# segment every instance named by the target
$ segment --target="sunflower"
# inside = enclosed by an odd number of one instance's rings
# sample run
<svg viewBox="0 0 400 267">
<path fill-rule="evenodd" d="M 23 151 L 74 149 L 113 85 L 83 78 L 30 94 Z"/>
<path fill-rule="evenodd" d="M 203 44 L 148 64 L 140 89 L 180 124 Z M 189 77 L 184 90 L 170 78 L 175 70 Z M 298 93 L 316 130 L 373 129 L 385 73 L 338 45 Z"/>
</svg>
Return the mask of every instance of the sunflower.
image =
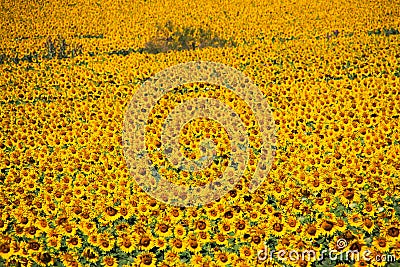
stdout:
<svg viewBox="0 0 400 267">
<path fill-rule="evenodd" d="M 384 267 L 382 266 L 387 266 L 386 258 L 386 254 L 381 253 L 383 252 L 373 251 L 371 256 L 371 264 L 373 264 L 373 266 Z"/>
<path fill-rule="evenodd" d="M 354 267 L 365 267 L 369 266 L 369 265 L 368 261 L 364 259 L 359 259 L 361 260 L 358 260 L 355 262 Z M 343 266 L 341 267 L 347 267 L 350 265 L 346 264 L 339 264 Z M 337 265 L 334 267 L 338 266 L 340 265 Z"/>
<path fill-rule="evenodd" d="M 285 224 L 288 225 L 288 229 L 291 230 L 296 230 L 296 228 L 300 225 L 299 222 L 295 216 L 287 216 L 289 217 L 285 218 Z"/>
<path fill-rule="evenodd" d="M 234 230 L 236 235 L 236 233 L 240 236 L 249 231 L 249 226 L 246 224 L 248 224 L 245 220 L 239 219 L 234 225 Z"/>
<path fill-rule="evenodd" d="M 213 266 L 212 263 L 216 261 L 209 255 L 202 255 L 202 263 L 197 266 Z"/>
<path fill-rule="evenodd" d="M 119 212 L 123 218 L 127 220 L 134 214 L 134 210 L 131 208 L 127 206 L 123 205 L 119 206 Z"/>
<path fill-rule="evenodd" d="M 365 231 L 370 234 L 372 233 L 375 228 L 375 224 L 373 220 L 370 217 L 366 216 L 367 217 L 363 217 L 362 221 L 363 221 L 362 227 L 364 231 Z"/>
<path fill-rule="evenodd" d="M 43 250 L 44 245 L 36 241 L 32 240 L 27 243 L 27 248 L 30 255 L 35 255 L 33 254 L 41 253 Z"/>
<path fill-rule="evenodd" d="M 138 205 L 138 209 L 140 213 L 146 216 L 147 216 L 151 214 L 151 210 L 149 209 L 147 204 L 141 203 Z"/>
<path fill-rule="evenodd" d="M 191 257 L 190 262 L 190 264 L 196 266 L 203 266 L 202 261 L 203 263 L 203 255 L 200 253 L 196 253 Z"/>
<path fill-rule="evenodd" d="M 321 178 L 315 175 L 313 177 L 309 179 L 308 184 L 311 185 L 310 188 L 313 192 L 321 192 L 319 191 L 325 187 L 324 183 Z"/>
<path fill-rule="evenodd" d="M 170 265 L 165 262 L 159 262 L 159 265 L 157 266 L 162 267 L 169 267 Z M 127 267 L 131 267 L 131 265 L 126 265 L 128 266 L 124 266 Z"/>
<path fill-rule="evenodd" d="M 347 223 L 342 219 L 338 218 L 337 220 L 336 218 L 336 221 L 334 225 L 334 229 L 333 229 L 336 233 L 337 231 L 339 232 L 343 232 L 345 231 L 347 227 Z"/>
<path fill-rule="evenodd" d="M 163 238 L 157 238 L 157 241 L 156 239 L 155 244 L 158 248 L 158 250 L 163 251 L 164 251 L 168 248 L 167 247 L 168 242 Z"/>
<path fill-rule="evenodd" d="M 142 266 L 155 267 L 157 262 L 157 258 L 156 257 L 153 253 L 149 252 L 143 252 L 139 254 L 135 260 L 135 266 Z"/>
<path fill-rule="evenodd" d="M 305 233 L 306 237 L 313 238 L 315 238 L 319 236 L 321 232 L 321 228 L 319 228 L 316 226 L 317 225 L 313 223 L 308 225 L 303 229 L 305 229 Z"/>
<path fill-rule="evenodd" d="M 173 252 L 170 250 L 169 250 L 165 252 L 164 260 L 166 264 L 170 265 L 168 266 L 173 266 L 178 262 L 180 261 L 179 256 L 177 253 Z"/>
<path fill-rule="evenodd" d="M 98 243 L 98 247 L 103 251 L 107 252 L 112 250 L 114 246 L 115 242 L 115 241 L 112 237 L 111 239 L 109 234 L 100 234 Z"/>
<path fill-rule="evenodd" d="M 38 189 L 38 186 L 34 180 L 29 180 L 24 183 L 26 186 L 27 190 L 33 192 Z"/>
<path fill-rule="evenodd" d="M 117 267 L 118 265 L 118 259 L 112 256 L 103 256 L 101 260 L 101 265 L 105 267 Z"/>
<path fill-rule="evenodd" d="M 47 246 L 52 248 L 56 250 L 59 250 L 61 246 L 61 237 L 57 238 L 58 237 L 51 237 L 46 240 L 47 244 Z"/>
<path fill-rule="evenodd" d="M 46 252 L 42 253 L 40 253 L 34 257 L 36 262 L 37 263 L 41 266 L 45 267 L 50 265 L 50 266 L 54 264 L 54 259 L 51 255 L 50 253 Z"/>
<path fill-rule="evenodd" d="M 400 234 L 400 230 L 398 222 L 396 224 L 392 222 L 392 224 L 390 225 L 385 225 L 385 226 L 381 228 L 381 231 L 388 240 L 392 242 L 397 241 Z"/>
<path fill-rule="evenodd" d="M 274 217 L 270 224 L 268 229 L 270 233 L 278 237 L 282 237 L 286 232 L 286 228 L 284 224 L 278 219 Z"/>
<path fill-rule="evenodd" d="M 390 246 L 391 244 L 389 240 L 388 240 L 384 237 L 375 237 L 372 243 L 373 247 L 378 251 L 382 253 L 388 252 L 391 246 Z"/>
<path fill-rule="evenodd" d="M 28 254 L 26 250 L 27 246 L 26 242 L 20 241 L 21 242 L 15 241 L 11 241 L 11 243 L 9 244 L 12 251 L 13 255 L 17 256 L 18 255 L 24 257 Z"/>
<path fill-rule="evenodd" d="M 250 247 L 245 245 L 243 246 L 239 249 L 239 255 L 244 258 L 249 258 L 253 253 Z"/>
<path fill-rule="evenodd" d="M 367 214 L 365 215 L 373 216 L 376 210 L 373 204 L 368 202 L 364 204 L 363 213 Z"/>
<path fill-rule="evenodd" d="M 329 206 L 328 205 L 329 203 L 323 198 L 316 198 L 314 201 L 315 205 L 314 206 L 318 212 L 325 212 Z"/>
<path fill-rule="evenodd" d="M 6 243 L 1 243 L 0 246 L 0 254 L 1 258 L 6 260 L 10 258 L 14 253 L 14 252 L 11 248 L 10 244 Z"/>
<path fill-rule="evenodd" d="M 232 209 L 228 209 L 228 211 L 227 209 L 223 215 L 223 218 L 229 221 L 231 221 L 232 224 L 237 221 L 238 217 L 239 219 L 239 214 Z"/>
<path fill-rule="evenodd" d="M 156 231 L 155 231 L 158 236 L 163 237 L 168 237 L 172 235 L 172 229 L 168 224 L 162 223 L 158 223 L 156 226 Z"/>
<path fill-rule="evenodd" d="M 187 243 L 183 242 L 185 241 L 179 238 L 174 238 L 169 240 L 169 244 L 172 252 L 177 253 L 182 252 L 186 250 Z"/>
<path fill-rule="evenodd" d="M 75 223 L 68 222 L 63 225 L 57 226 L 56 229 L 60 229 L 59 230 L 61 234 L 69 237 L 72 236 L 76 235 L 77 227 Z"/>
<path fill-rule="evenodd" d="M 224 217 L 218 225 L 219 231 L 223 233 L 227 233 L 233 230 L 234 228 L 234 224 L 229 220 L 225 218 Z"/>
<path fill-rule="evenodd" d="M 317 224 L 322 233 L 327 236 L 331 236 L 334 235 L 334 230 L 335 222 L 330 220 L 324 219 L 319 219 L 318 221 L 317 219 Z"/>
<path fill-rule="evenodd" d="M 348 219 L 349 224 L 354 227 L 358 227 L 362 226 L 363 222 L 361 215 L 357 214 L 359 213 L 355 213 L 351 215 L 350 215 Z"/>
<path fill-rule="evenodd" d="M 138 246 L 139 246 L 141 250 L 148 251 L 149 251 L 154 247 L 155 243 L 154 239 L 149 235 L 142 235 L 136 240 L 139 240 Z"/>
<path fill-rule="evenodd" d="M 79 185 L 76 186 L 75 185 L 72 191 L 73 196 L 77 198 L 81 198 L 85 193 L 85 188 L 83 186 Z"/>
<path fill-rule="evenodd" d="M 230 236 L 220 233 L 219 233 L 215 235 L 213 239 L 216 243 L 217 244 L 223 246 L 229 245 L 228 244 L 228 237 Z"/>
<path fill-rule="evenodd" d="M 230 259 L 228 253 L 220 251 L 221 252 L 217 252 L 215 256 L 217 263 L 225 265 L 225 266 L 231 264 Z"/>
<path fill-rule="evenodd" d="M 23 237 L 25 234 L 25 228 L 21 225 L 14 224 L 14 232 L 15 236 L 19 237 Z"/>
<path fill-rule="evenodd" d="M 91 247 L 86 247 L 82 252 L 81 257 L 85 258 L 85 259 L 91 263 L 96 263 L 99 259 L 99 255 L 95 248 Z"/>
<path fill-rule="evenodd" d="M 8 226 L 8 225 L 7 221 L 3 219 L 0 217 L 0 232 L 3 232 Z"/>
<path fill-rule="evenodd" d="M 40 219 L 42 220 L 38 220 L 35 224 L 36 227 L 37 225 L 38 229 L 39 229 L 43 232 L 46 232 L 49 228 L 49 227 L 48 223 L 46 219 Z"/>
<path fill-rule="evenodd" d="M 98 246 L 100 239 L 99 235 L 97 233 L 93 232 L 89 234 L 87 240 L 88 243 L 93 246 Z"/>
<path fill-rule="evenodd" d="M 235 261 L 234 262 L 234 266 L 243 267 L 250 267 L 253 265 L 251 265 L 243 260 L 244 259 L 239 258 Z M 273 263 L 267 260 L 268 261 L 264 264 L 267 264 L 267 262 L 269 263 Z"/>
<path fill-rule="evenodd" d="M 109 207 L 105 207 L 104 212 L 103 214 L 105 215 L 104 218 L 105 221 L 108 222 L 113 222 L 117 220 L 120 216 L 120 213 L 119 215 L 118 210 L 111 206 L 107 206 Z"/>
<path fill-rule="evenodd" d="M 342 203 L 346 204 L 355 203 L 360 203 L 360 197 L 359 193 L 356 192 L 354 188 L 350 187 L 348 188 L 343 189 L 343 191 L 340 195 L 340 199 Z"/>
<path fill-rule="evenodd" d="M 194 227 L 196 227 L 196 230 L 205 231 L 209 229 L 209 221 L 207 220 L 201 219 L 199 220 L 193 221 Z"/>
<path fill-rule="evenodd" d="M 174 236 L 179 238 L 185 236 L 186 232 L 186 228 L 181 224 L 176 224 L 173 231 L 174 232 Z"/>
<path fill-rule="evenodd" d="M 78 263 L 76 261 L 76 256 L 75 256 L 72 254 L 68 252 L 63 252 L 65 253 L 62 253 L 60 258 L 61 258 L 62 263 L 66 266 L 78 266 L 74 263 Z"/>
<path fill-rule="evenodd" d="M 200 244 L 195 236 L 188 235 L 184 240 L 184 243 L 188 244 L 186 246 L 189 251 L 193 253 L 195 253 L 200 252 L 200 251 L 202 248 L 201 244 Z"/>
<path fill-rule="evenodd" d="M 196 232 L 199 238 L 201 243 L 205 243 L 210 241 L 210 234 L 206 231 L 198 231 L 200 232 Z"/>
<path fill-rule="evenodd" d="M 95 223 L 94 223 L 91 221 L 86 221 L 82 220 L 80 223 L 79 228 L 85 235 L 90 236 L 91 233 L 95 232 L 97 228 L 96 227 Z"/>
<path fill-rule="evenodd" d="M 296 265 L 295 266 L 303 267 L 307 267 L 312 266 L 312 262 L 310 261 L 305 260 L 300 258 L 299 260 L 295 261 Z"/>
<path fill-rule="evenodd" d="M 81 238 L 77 235 L 73 235 L 75 236 L 72 236 L 68 238 L 67 237 L 66 243 L 68 248 L 71 249 L 78 249 L 82 246 L 82 242 Z"/>
<path fill-rule="evenodd" d="M 134 241 L 131 237 L 127 236 L 125 237 L 119 237 L 117 240 L 117 244 L 118 248 L 122 250 L 125 253 L 130 253 L 136 249 L 138 248 L 135 245 Z"/>
<path fill-rule="evenodd" d="M 257 223 L 259 220 L 260 215 L 259 212 L 255 211 L 250 211 L 249 218 L 250 223 Z"/>
<path fill-rule="evenodd" d="M 216 208 L 212 208 L 208 209 L 207 207 L 206 211 L 208 216 L 211 220 L 216 219 L 219 215 L 219 213 L 217 209 Z"/>
</svg>

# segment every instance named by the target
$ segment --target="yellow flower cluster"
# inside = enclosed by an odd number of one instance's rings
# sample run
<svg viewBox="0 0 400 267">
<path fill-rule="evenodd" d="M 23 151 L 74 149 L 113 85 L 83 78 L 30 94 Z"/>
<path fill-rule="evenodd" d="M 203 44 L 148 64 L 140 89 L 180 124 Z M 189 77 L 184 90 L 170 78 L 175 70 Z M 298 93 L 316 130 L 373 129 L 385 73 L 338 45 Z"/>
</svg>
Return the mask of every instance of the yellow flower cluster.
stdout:
<svg viewBox="0 0 400 267">
<path fill-rule="evenodd" d="M 180 154 L 191 160 L 197 160 L 201 167 L 209 166 L 199 171 L 190 172 L 185 170 L 181 171 L 177 168 L 178 161 L 171 163 L 167 157 L 174 158 L 174 156 L 167 152 L 165 156 L 159 150 L 162 144 L 163 125 L 168 116 L 177 105 L 190 99 L 203 98 L 209 98 L 216 99 L 230 107 L 234 113 L 238 115 L 245 126 L 249 136 L 249 148 L 250 161 L 247 171 L 251 173 L 256 169 L 258 161 L 254 151 L 260 149 L 262 142 L 260 135 L 257 131 L 259 127 L 253 115 L 251 110 L 246 103 L 230 90 L 220 87 L 212 89 L 212 85 L 206 86 L 203 84 L 191 84 L 188 89 L 186 86 L 177 90 L 170 91 L 161 98 L 153 109 L 148 120 L 146 134 L 147 136 L 146 143 L 150 158 L 153 164 L 161 174 L 169 178 L 173 182 L 177 184 L 204 186 L 206 182 L 220 177 L 230 163 L 231 149 L 230 138 L 224 127 L 217 121 L 206 118 L 197 118 L 190 121 L 183 126 L 180 130 L 179 138 L 180 148 Z M 204 138 L 212 140 L 211 145 L 215 145 L 215 155 L 209 155 L 205 159 L 204 154 L 211 149 L 208 147 L 202 146 L 201 142 Z M 208 159 L 213 161 L 211 162 L 202 162 Z M 189 105 L 189 109 L 196 108 Z M 231 114 L 224 114 L 230 117 Z"/>
<path fill-rule="evenodd" d="M 368 261 L 332 261 L 331 266 L 385 266 L 382 255 L 396 255 L 400 260 L 400 192 L 399 181 L 400 127 L 400 96 L 399 7 L 395 1 L 260 1 L 168 1 L 75 1 L 2 2 L 0 12 L 0 125 L 0 266 L 279 266 L 283 264 L 276 258 L 263 261 L 257 257 L 260 250 L 315 250 L 338 249 L 338 240 L 345 240 L 347 245 L 341 252 L 370 250 L 372 259 Z M 205 118 L 192 119 L 179 130 L 180 152 L 189 159 L 200 160 L 203 155 L 201 140 L 205 137 L 212 141 L 218 159 L 194 175 L 178 170 L 167 153 L 159 153 L 163 123 L 180 102 L 202 96 L 221 101 L 236 110 L 244 124 L 251 149 L 244 179 L 218 201 L 201 207 L 174 207 L 153 199 L 142 190 L 128 171 L 122 147 L 124 112 L 132 96 L 145 80 L 167 67 L 194 60 L 220 62 L 244 72 L 261 90 L 272 109 L 277 131 L 275 158 L 268 176 L 256 193 L 249 194 L 246 181 L 257 166 L 260 135 L 250 110 L 226 88 L 191 84 L 180 87 L 163 96 L 153 108 L 145 138 L 152 164 L 170 181 L 177 184 L 201 185 L 219 177 L 231 154 L 228 134 L 218 122 Z M 188 27 L 207 29 L 236 45 L 153 54 L 140 51 L 157 33 L 157 26 L 169 22 L 184 31 Z M 324 266 L 316 259 L 285 262 L 286 266 Z"/>
</svg>

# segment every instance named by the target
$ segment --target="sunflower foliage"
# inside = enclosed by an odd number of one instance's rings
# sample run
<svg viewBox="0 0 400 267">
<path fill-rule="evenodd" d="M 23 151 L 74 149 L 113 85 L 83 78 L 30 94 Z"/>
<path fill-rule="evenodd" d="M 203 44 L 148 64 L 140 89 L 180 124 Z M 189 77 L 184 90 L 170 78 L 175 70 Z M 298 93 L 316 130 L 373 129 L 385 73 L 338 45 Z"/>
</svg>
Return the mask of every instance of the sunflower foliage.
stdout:
<svg viewBox="0 0 400 267">
<path fill-rule="evenodd" d="M 171 21 L 169 21 L 164 25 L 157 25 L 157 35 L 153 37 L 147 42 L 142 50 L 144 52 L 152 54 L 164 53 L 171 51 L 193 50 L 208 47 L 214 47 L 214 48 L 230 46 L 236 46 L 236 43 L 231 39 L 227 40 L 220 37 L 209 29 L 195 27 L 191 26 L 185 27 L 180 27 L 173 25 Z"/>
</svg>

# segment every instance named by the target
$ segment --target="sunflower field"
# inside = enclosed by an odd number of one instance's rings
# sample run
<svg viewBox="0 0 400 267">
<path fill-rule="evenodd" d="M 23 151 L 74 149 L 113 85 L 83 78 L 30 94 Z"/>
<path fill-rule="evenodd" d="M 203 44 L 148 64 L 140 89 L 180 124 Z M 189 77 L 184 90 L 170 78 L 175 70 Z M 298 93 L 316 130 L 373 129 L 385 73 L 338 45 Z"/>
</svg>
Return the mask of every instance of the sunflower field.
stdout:
<svg viewBox="0 0 400 267">
<path fill-rule="evenodd" d="M 314 1 L 272 0 L 266 1 L 244 0 L 187 1 L 179 0 L 77 0 L 31 1 L 22 0 L 0 2 L 0 183 L 0 266 L 103 266 L 107 267 L 138 266 L 329 266 L 400 266 L 400 73 L 400 2 L 389 0 L 352 0 Z M 143 189 L 129 170 L 123 148 L 123 133 L 125 113 L 133 95 L 158 72 L 178 64 L 197 61 L 218 62 L 242 72 L 257 86 L 271 109 L 276 131 L 274 158 L 269 171 L 256 191 L 249 192 L 247 183 L 262 158 L 251 152 L 242 178 L 226 194 L 206 205 L 181 207 L 153 198 Z M 229 163 L 229 136 L 220 123 L 204 118 L 195 119 L 180 129 L 181 152 L 188 160 L 201 157 L 200 138 L 212 139 L 218 159 L 211 162 L 206 170 L 195 174 L 168 166 L 165 153 L 160 150 L 162 123 L 179 104 L 201 96 L 220 101 L 234 108 L 243 124 L 250 147 L 259 149 L 261 140 L 251 110 L 227 88 L 191 82 L 171 91 L 158 101 L 148 119 L 145 138 L 151 161 L 171 183 L 201 185 L 219 177 Z M 291 257 L 273 252 L 314 252 L 314 257 Z"/>
</svg>

